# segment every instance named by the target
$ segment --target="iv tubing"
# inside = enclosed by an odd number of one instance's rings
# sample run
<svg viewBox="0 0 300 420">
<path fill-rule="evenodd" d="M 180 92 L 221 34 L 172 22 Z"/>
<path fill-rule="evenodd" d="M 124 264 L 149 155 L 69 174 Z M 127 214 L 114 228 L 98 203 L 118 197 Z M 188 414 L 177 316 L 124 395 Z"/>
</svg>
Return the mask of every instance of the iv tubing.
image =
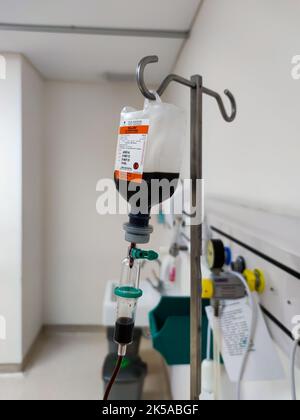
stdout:
<svg viewBox="0 0 300 420">
<path fill-rule="evenodd" d="M 290 369 L 291 375 L 291 390 L 292 400 L 295 401 L 297 400 L 296 387 L 295 369 L 296 357 L 297 350 L 298 346 L 300 343 L 300 338 L 297 340 L 296 340 L 293 346 L 291 358 L 291 371 Z"/>
<path fill-rule="evenodd" d="M 240 279 L 244 286 L 247 292 L 248 297 L 251 308 L 250 332 L 247 345 L 246 350 L 244 354 L 239 373 L 237 385 L 237 400 L 241 401 L 241 386 L 247 363 L 248 358 L 252 343 L 254 339 L 256 327 L 256 313 L 257 305 L 252 293 L 246 280 L 242 274 L 235 272 L 235 275 Z"/>
<path fill-rule="evenodd" d="M 206 355 L 206 359 L 210 361 L 211 359 L 211 328 L 209 323 L 208 321 L 207 334 L 207 346 Z"/>
<path fill-rule="evenodd" d="M 213 350 L 214 356 L 214 392 L 215 400 L 219 400 L 220 398 L 221 373 L 220 357 L 221 351 L 220 347 L 221 339 L 220 327 L 219 322 L 219 318 L 218 318 L 214 316 L 214 352 Z"/>
<path fill-rule="evenodd" d="M 106 389 L 103 399 L 105 401 L 107 401 L 112 387 L 120 370 L 123 359 L 124 356 L 118 356 L 118 358 L 116 366 L 114 370 L 111 378 Z"/>
</svg>

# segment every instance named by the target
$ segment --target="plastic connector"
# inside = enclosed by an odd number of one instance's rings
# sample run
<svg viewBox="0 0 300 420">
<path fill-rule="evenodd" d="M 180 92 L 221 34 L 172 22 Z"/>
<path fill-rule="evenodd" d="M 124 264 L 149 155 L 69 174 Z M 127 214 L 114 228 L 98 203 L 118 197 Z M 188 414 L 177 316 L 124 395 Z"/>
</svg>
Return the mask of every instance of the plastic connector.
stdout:
<svg viewBox="0 0 300 420">
<path fill-rule="evenodd" d="M 244 270 L 243 275 L 246 280 L 251 291 L 252 292 L 256 292 L 260 294 L 263 294 L 265 290 L 266 286 L 266 281 L 263 270 L 257 269 L 253 270 L 248 269 Z"/>
<path fill-rule="evenodd" d="M 230 266 L 232 262 L 232 252 L 230 247 L 225 247 L 225 265 Z"/>
<path fill-rule="evenodd" d="M 155 251 L 151 250 L 143 250 L 136 248 L 132 248 L 130 254 L 131 258 L 136 259 L 145 259 L 151 261 L 157 260 L 159 256 Z"/>
<path fill-rule="evenodd" d="M 210 279 L 202 279 L 202 299 L 212 299 L 214 295 L 214 285 L 212 280 Z"/>
</svg>

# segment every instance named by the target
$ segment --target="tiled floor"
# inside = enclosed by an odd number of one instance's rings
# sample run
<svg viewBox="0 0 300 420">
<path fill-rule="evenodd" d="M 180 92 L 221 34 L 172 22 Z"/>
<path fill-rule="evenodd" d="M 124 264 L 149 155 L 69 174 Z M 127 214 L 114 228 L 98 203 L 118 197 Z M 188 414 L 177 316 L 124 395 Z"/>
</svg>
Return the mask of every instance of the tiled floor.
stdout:
<svg viewBox="0 0 300 420">
<path fill-rule="evenodd" d="M 51 332 L 43 334 L 37 346 L 32 363 L 24 374 L 0 375 L 0 400 L 14 400 L 18 399 L 41 400 L 57 400 L 61 399 L 72 400 L 93 400 L 102 399 L 103 393 L 103 387 L 101 377 L 102 365 L 107 352 L 107 345 L 105 333 L 73 333 Z M 169 388 L 165 375 L 165 371 L 161 357 L 151 347 L 149 341 L 143 340 L 141 348 L 141 357 L 148 365 L 148 373 L 144 388 L 144 399 L 170 399 Z"/>
</svg>

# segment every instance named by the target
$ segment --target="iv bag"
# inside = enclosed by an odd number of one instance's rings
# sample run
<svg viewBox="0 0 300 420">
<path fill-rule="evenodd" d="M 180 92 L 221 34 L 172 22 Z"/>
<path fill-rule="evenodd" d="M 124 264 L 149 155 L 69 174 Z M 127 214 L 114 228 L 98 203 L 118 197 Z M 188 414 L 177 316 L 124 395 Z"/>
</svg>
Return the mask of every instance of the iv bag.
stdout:
<svg viewBox="0 0 300 420">
<path fill-rule="evenodd" d="M 139 183 L 143 180 L 149 184 L 153 179 L 160 180 L 165 179 L 169 181 L 178 180 L 181 166 L 183 146 L 186 132 L 186 119 L 184 111 L 176 106 L 171 104 L 163 103 L 157 93 L 155 93 L 156 101 L 145 100 L 143 111 L 129 107 L 125 107 L 121 113 L 121 119 L 114 176 L 117 187 L 120 191 L 119 185 L 121 181 Z M 170 194 L 159 199 L 150 199 L 150 207 L 169 198 Z"/>
</svg>

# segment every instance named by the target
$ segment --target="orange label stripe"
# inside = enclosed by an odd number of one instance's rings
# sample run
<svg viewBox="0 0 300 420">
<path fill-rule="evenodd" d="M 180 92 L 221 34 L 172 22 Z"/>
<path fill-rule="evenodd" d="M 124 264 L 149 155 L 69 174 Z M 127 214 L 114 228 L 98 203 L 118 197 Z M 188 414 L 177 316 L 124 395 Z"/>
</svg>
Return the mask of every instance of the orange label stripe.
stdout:
<svg viewBox="0 0 300 420">
<path fill-rule="evenodd" d="M 148 134 L 149 130 L 149 126 L 147 125 L 143 125 L 139 126 L 121 126 L 120 129 L 119 134 L 123 135 L 130 134 Z"/>
<path fill-rule="evenodd" d="M 142 174 L 129 173 L 127 172 L 116 170 L 114 174 L 116 179 L 130 182 L 141 183 L 142 181 Z"/>
</svg>

